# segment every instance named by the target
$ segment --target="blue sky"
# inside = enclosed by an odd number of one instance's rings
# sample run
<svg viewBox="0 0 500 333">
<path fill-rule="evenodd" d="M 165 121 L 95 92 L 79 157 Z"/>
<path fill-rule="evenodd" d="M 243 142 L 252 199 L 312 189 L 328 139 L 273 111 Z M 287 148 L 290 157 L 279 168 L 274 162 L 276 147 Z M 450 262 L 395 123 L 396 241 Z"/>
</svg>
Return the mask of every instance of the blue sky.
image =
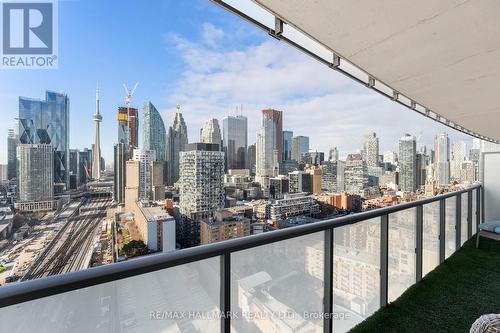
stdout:
<svg viewBox="0 0 500 333">
<path fill-rule="evenodd" d="M 284 111 L 284 127 L 293 131 L 298 135 L 310 135 L 312 148 L 325 151 L 330 147 L 339 146 L 342 156 L 361 147 L 363 133 L 375 131 L 381 139 L 381 149 L 397 150 L 397 139 L 407 131 L 419 137 L 419 144 L 432 145 L 434 134 L 445 129 L 454 140 L 463 139 L 470 143 L 470 138 L 439 125 L 385 99 L 318 63 L 206 0 L 175 1 L 171 0 L 106 0 L 59 1 L 59 68 L 55 70 L 0 70 L 0 134 L 0 163 L 6 163 L 6 133 L 17 115 L 18 95 L 43 99 L 45 90 L 64 91 L 70 96 L 70 147 L 77 148 L 89 147 L 93 141 L 94 127 L 92 120 L 96 84 L 98 80 L 101 92 L 102 134 L 102 150 L 107 162 L 111 162 L 113 145 L 116 140 L 116 109 L 123 104 L 125 94 L 122 84 L 126 83 L 130 87 L 140 82 L 132 104 L 142 107 L 143 102 L 150 100 L 162 113 L 166 126 L 170 124 L 176 104 L 181 103 L 191 141 L 198 141 L 199 129 L 205 120 L 213 116 L 221 121 L 223 116 L 234 113 L 237 105 L 243 104 L 243 114 L 249 118 L 249 143 L 253 143 L 260 119 L 259 109 L 271 107 Z"/>
</svg>

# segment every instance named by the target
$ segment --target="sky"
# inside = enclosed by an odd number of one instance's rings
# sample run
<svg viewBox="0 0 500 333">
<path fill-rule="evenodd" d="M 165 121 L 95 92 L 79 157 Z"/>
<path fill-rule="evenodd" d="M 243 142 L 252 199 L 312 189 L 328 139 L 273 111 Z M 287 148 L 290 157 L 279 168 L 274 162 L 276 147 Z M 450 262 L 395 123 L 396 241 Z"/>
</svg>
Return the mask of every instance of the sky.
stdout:
<svg viewBox="0 0 500 333">
<path fill-rule="evenodd" d="M 59 68 L 54 70 L 0 70 L 0 154 L 0 163 L 5 164 L 7 157 L 7 129 L 13 126 L 18 113 L 18 97 L 44 98 L 45 90 L 66 92 L 70 99 L 70 147 L 81 149 L 92 146 L 95 129 L 91 116 L 95 111 L 95 89 L 98 81 L 100 92 L 100 109 L 103 119 L 101 126 L 101 151 L 107 163 L 112 163 L 113 147 L 117 140 L 117 108 L 124 104 L 125 94 L 123 83 L 130 87 L 139 84 L 131 103 L 141 109 L 144 102 L 151 101 L 161 113 L 167 129 L 172 122 L 176 105 L 180 104 L 187 124 L 190 142 L 198 142 L 200 129 L 208 118 L 217 118 L 221 124 L 226 115 L 242 114 L 248 117 L 248 143 L 255 143 L 262 108 L 272 108 L 284 111 L 283 128 L 310 137 L 310 148 L 326 152 L 332 147 L 338 147 L 342 156 L 359 151 L 363 143 L 363 135 L 375 131 L 380 139 L 380 151 L 398 150 L 398 139 L 406 133 L 415 134 L 419 146 L 433 146 L 434 136 L 440 132 L 448 132 L 452 141 L 463 140 L 470 145 L 472 138 L 437 123 L 401 106 L 330 69 L 207 0 L 176 1 L 172 0 L 60 0 L 59 5 Z M 139 140 L 142 145 L 142 127 Z"/>
</svg>

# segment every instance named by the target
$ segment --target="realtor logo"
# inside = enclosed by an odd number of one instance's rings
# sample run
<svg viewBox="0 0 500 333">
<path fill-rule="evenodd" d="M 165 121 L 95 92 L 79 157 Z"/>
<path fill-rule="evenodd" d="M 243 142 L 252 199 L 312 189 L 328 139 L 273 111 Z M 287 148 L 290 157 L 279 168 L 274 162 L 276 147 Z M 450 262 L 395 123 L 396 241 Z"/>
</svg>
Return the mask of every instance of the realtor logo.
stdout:
<svg viewBox="0 0 500 333">
<path fill-rule="evenodd" d="M 57 28 L 56 24 L 57 14 L 57 2 L 48 0 L 42 1 L 32 0 L 28 2 L 17 1 L 1 2 L 2 34 L 1 32 L 2 40 L 1 44 L 2 50 L 1 68 L 57 68 L 57 58 L 56 54 L 57 46 Z"/>
</svg>

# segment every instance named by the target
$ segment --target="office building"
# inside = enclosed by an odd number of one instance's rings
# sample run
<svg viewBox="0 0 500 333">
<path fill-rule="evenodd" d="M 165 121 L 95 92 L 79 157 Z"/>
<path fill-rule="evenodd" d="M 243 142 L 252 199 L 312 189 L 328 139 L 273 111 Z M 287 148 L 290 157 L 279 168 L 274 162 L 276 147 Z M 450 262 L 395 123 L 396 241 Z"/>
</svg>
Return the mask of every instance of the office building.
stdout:
<svg viewBox="0 0 500 333">
<path fill-rule="evenodd" d="M 223 119 L 223 149 L 226 154 L 226 169 L 241 169 L 248 168 L 247 157 L 247 142 L 248 138 L 247 117 L 240 115 L 228 116 Z"/>
<path fill-rule="evenodd" d="M 167 176 L 167 185 L 173 186 L 179 179 L 179 160 L 180 152 L 184 151 L 185 147 L 188 143 L 188 137 L 187 128 L 182 114 L 180 110 L 180 106 L 178 104 L 172 125 L 169 128 L 167 136 L 166 154 Z"/>
<path fill-rule="evenodd" d="M 344 175 L 345 191 L 351 194 L 358 194 L 363 193 L 363 190 L 368 187 L 368 172 L 367 168 L 366 163 L 362 158 L 361 154 L 348 154 L 346 161 Z"/>
<path fill-rule="evenodd" d="M 316 165 L 307 165 L 304 171 L 310 174 L 312 178 L 312 193 L 317 195 L 321 193 L 322 191 L 322 174 L 320 166 Z"/>
<path fill-rule="evenodd" d="M 289 182 L 289 193 L 313 193 L 313 175 L 307 172 L 303 171 L 295 171 L 288 174 Z"/>
<path fill-rule="evenodd" d="M 57 191 L 59 192 L 69 187 L 69 101 L 67 94 L 46 91 L 45 100 L 33 99 L 23 97 L 19 97 L 19 144 L 38 144 L 51 145 L 54 151 L 53 172 L 54 185 Z"/>
<path fill-rule="evenodd" d="M 53 166 L 54 154 L 53 146 L 46 144 L 19 144 L 17 148 L 18 172 L 17 178 L 18 182 L 18 200 L 14 206 L 21 211 L 29 211 L 33 212 L 37 211 L 52 210 L 54 207 L 53 196 L 54 198 L 54 180 L 53 176 L 54 170 Z"/>
<path fill-rule="evenodd" d="M 79 182 L 79 186 L 86 183 L 92 178 L 91 174 L 92 158 L 92 150 L 87 148 L 82 149 L 84 150 L 78 152 L 79 168 L 79 178 L 78 176 Z"/>
<path fill-rule="evenodd" d="M 325 160 L 324 156 L 324 152 L 312 151 L 310 151 L 303 154 L 301 162 L 306 164 L 317 165 L 321 165 L 324 161 Z"/>
<path fill-rule="evenodd" d="M 281 198 L 285 195 L 283 194 L 289 193 L 289 178 L 286 176 L 282 175 L 278 175 L 277 177 L 270 178 L 270 186 L 269 193 L 270 191 L 269 197 L 272 199 L 277 199 Z"/>
<path fill-rule="evenodd" d="M 274 129 L 273 133 L 275 137 L 273 141 L 275 142 L 277 153 L 278 158 L 278 162 L 280 162 L 283 155 L 283 111 L 280 111 L 272 109 L 266 109 L 262 111 L 262 115 L 271 120 L 274 125 Z"/>
<path fill-rule="evenodd" d="M 139 148 L 138 142 L 139 136 L 139 125 L 138 112 L 137 108 L 131 107 L 118 107 L 118 143 L 124 143 L 129 145 L 131 150 Z"/>
<path fill-rule="evenodd" d="M 256 167 L 256 145 L 254 144 L 248 146 L 246 164 L 246 169 L 250 170 L 251 174 L 254 175 L 255 175 Z"/>
<path fill-rule="evenodd" d="M 218 120 L 214 118 L 211 118 L 206 121 L 200 133 L 200 139 L 202 143 L 212 144 L 216 144 L 220 146 L 221 146 L 222 142 L 221 132 Z M 246 152 L 246 148 L 245 146 L 245 150 Z"/>
<path fill-rule="evenodd" d="M 309 137 L 305 136 L 297 136 L 292 138 L 292 160 L 294 160 L 300 163 L 302 160 L 303 155 L 309 151 Z"/>
<path fill-rule="evenodd" d="M 165 126 L 162 118 L 159 112 L 151 102 L 146 102 L 148 103 L 144 103 L 143 110 L 143 122 L 144 126 L 143 131 L 143 150 L 154 151 L 155 157 L 155 161 L 159 162 L 163 162 L 165 159 L 165 155 L 166 133 Z"/>
<path fill-rule="evenodd" d="M 293 133 L 294 132 L 290 131 L 285 130 L 287 131 L 283 131 L 283 154 L 282 161 L 292 160 L 292 145 Z"/>
<path fill-rule="evenodd" d="M 435 148 L 434 171 L 435 175 L 434 178 L 439 186 L 448 186 L 450 183 L 450 142 L 447 133 L 440 133 L 435 138 Z"/>
<path fill-rule="evenodd" d="M 417 174 L 416 151 L 416 138 L 409 134 L 405 134 L 399 141 L 399 158 L 398 162 L 399 172 L 399 182 L 400 190 L 404 192 L 415 192 L 417 185 Z"/>
<path fill-rule="evenodd" d="M 329 150 L 329 158 L 328 160 L 333 162 L 338 160 L 339 158 L 339 152 L 337 147 L 335 147 Z"/>
<path fill-rule="evenodd" d="M 379 166 L 378 165 L 379 147 L 379 139 L 376 135 L 376 133 L 370 133 L 364 136 L 364 144 L 363 149 L 365 156 L 365 160 L 368 168 L 375 167 Z"/>
<path fill-rule="evenodd" d="M 19 142 L 19 136 L 16 134 L 15 129 L 8 129 L 7 144 L 8 171 L 7 178 L 10 180 L 16 178 L 17 172 L 17 161 L 16 152 L 17 146 Z"/>
</svg>

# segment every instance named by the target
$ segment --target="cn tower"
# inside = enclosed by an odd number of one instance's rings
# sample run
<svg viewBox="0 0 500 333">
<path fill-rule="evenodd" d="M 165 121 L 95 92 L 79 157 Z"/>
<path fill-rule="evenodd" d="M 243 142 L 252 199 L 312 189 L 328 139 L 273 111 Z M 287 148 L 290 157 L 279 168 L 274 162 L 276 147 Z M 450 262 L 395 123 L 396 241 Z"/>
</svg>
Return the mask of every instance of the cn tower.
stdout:
<svg viewBox="0 0 500 333">
<path fill-rule="evenodd" d="M 100 138 L 100 124 L 102 120 L 102 117 L 99 111 L 99 88 L 97 85 L 96 92 L 96 110 L 93 116 L 93 120 L 95 123 L 96 132 L 95 133 L 95 143 L 93 151 L 92 166 L 92 178 L 98 181 L 101 177 L 101 161 Z"/>
</svg>

